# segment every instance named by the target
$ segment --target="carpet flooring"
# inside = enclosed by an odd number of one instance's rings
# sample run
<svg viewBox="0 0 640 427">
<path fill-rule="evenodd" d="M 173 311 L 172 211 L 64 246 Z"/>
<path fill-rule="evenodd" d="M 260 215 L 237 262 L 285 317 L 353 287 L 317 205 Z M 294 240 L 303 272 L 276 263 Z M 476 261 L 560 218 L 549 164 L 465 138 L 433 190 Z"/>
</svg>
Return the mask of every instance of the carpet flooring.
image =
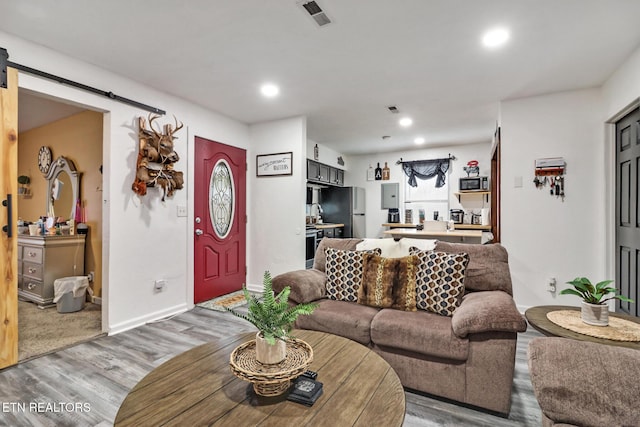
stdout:
<svg viewBox="0 0 640 427">
<path fill-rule="evenodd" d="M 19 361 L 21 362 L 81 343 L 103 335 L 101 325 L 101 306 L 88 302 L 83 310 L 71 313 L 58 313 L 55 307 L 40 310 L 35 304 L 19 300 L 18 313 L 18 349 Z"/>
</svg>

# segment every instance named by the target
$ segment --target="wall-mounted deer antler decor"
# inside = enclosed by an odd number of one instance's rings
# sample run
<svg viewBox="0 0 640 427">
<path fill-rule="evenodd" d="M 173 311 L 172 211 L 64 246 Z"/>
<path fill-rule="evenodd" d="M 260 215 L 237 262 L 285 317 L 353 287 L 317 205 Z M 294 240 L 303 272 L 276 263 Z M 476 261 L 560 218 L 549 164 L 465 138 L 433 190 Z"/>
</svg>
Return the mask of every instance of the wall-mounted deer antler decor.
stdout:
<svg viewBox="0 0 640 427">
<path fill-rule="evenodd" d="M 146 122 L 143 117 L 139 117 L 139 151 L 136 166 L 136 177 L 131 189 L 140 196 L 147 194 L 147 188 L 158 186 L 163 188 L 162 202 L 167 196 L 171 197 L 177 189 L 182 189 L 184 181 L 183 173 L 173 169 L 173 164 L 179 160 L 179 156 L 174 150 L 174 134 L 184 126 L 181 122 L 180 125 L 174 115 L 175 129 L 169 124 L 165 124 L 162 132 L 157 132 L 152 123 L 161 116 L 149 114 L 149 129 L 146 129 Z"/>
</svg>

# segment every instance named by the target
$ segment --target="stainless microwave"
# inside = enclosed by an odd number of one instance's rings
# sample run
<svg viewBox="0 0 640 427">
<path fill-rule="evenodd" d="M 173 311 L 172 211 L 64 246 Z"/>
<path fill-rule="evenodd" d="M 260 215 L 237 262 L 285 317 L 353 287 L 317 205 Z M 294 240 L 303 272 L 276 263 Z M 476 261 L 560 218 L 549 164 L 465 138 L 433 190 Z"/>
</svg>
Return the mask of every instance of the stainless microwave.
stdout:
<svg viewBox="0 0 640 427">
<path fill-rule="evenodd" d="M 477 176 L 475 177 L 463 177 L 459 178 L 459 191 L 462 192 L 489 191 L 489 180 L 487 176 Z"/>
</svg>

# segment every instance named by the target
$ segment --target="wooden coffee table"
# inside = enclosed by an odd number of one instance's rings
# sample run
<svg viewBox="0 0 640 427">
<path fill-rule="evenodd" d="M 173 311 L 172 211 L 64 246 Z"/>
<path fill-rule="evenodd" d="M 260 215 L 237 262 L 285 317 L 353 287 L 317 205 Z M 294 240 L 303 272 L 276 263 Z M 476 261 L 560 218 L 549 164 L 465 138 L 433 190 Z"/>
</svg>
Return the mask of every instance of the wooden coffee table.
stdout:
<svg viewBox="0 0 640 427">
<path fill-rule="evenodd" d="M 528 322 L 538 331 L 547 336 L 562 337 L 611 345 L 640 349 L 640 342 L 632 342 L 618 341 L 594 337 L 578 333 L 562 327 L 550 321 L 547 317 L 547 313 L 559 310 L 565 310 L 580 311 L 580 307 L 553 305 L 546 306 L 537 306 L 530 308 L 525 312 L 525 316 Z M 640 324 L 640 318 L 623 314 L 609 313 L 609 317 L 617 317 Z"/>
<path fill-rule="evenodd" d="M 399 378 L 387 362 L 368 348 L 345 338 L 316 331 L 294 331 L 293 335 L 312 345 L 315 359 L 309 368 L 318 372 L 317 380 L 323 383 L 323 395 L 310 407 L 287 401 L 286 396 L 264 397 L 256 395 L 251 384 L 236 377 L 229 368 L 229 356 L 237 346 L 254 338 L 255 333 L 230 338 L 221 342 L 208 343 L 187 351 L 166 362 L 145 376 L 130 392 L 122 403 L 115 420 L 115 426 L 159 426 L 231 425 L 235 427 L 261 425 L 293 425 L 370 426 L 375 425 L 402 426 L 405 412 L 405 394 Z"/>
</svg>

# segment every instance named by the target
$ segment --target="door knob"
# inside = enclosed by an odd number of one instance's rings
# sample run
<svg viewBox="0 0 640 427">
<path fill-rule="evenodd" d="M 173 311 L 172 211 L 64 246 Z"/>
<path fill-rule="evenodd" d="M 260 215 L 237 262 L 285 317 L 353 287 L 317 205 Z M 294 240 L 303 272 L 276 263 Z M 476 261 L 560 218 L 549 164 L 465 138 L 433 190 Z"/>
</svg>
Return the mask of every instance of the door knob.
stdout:
<svg viewBox="0 0 640 427">
<path fill-rule="evenodd" d="M 195 234 L 199 236 L 203 234 L 203 230 L 200 229 L 196 229 L 195 232 Z"/>
</svg>

